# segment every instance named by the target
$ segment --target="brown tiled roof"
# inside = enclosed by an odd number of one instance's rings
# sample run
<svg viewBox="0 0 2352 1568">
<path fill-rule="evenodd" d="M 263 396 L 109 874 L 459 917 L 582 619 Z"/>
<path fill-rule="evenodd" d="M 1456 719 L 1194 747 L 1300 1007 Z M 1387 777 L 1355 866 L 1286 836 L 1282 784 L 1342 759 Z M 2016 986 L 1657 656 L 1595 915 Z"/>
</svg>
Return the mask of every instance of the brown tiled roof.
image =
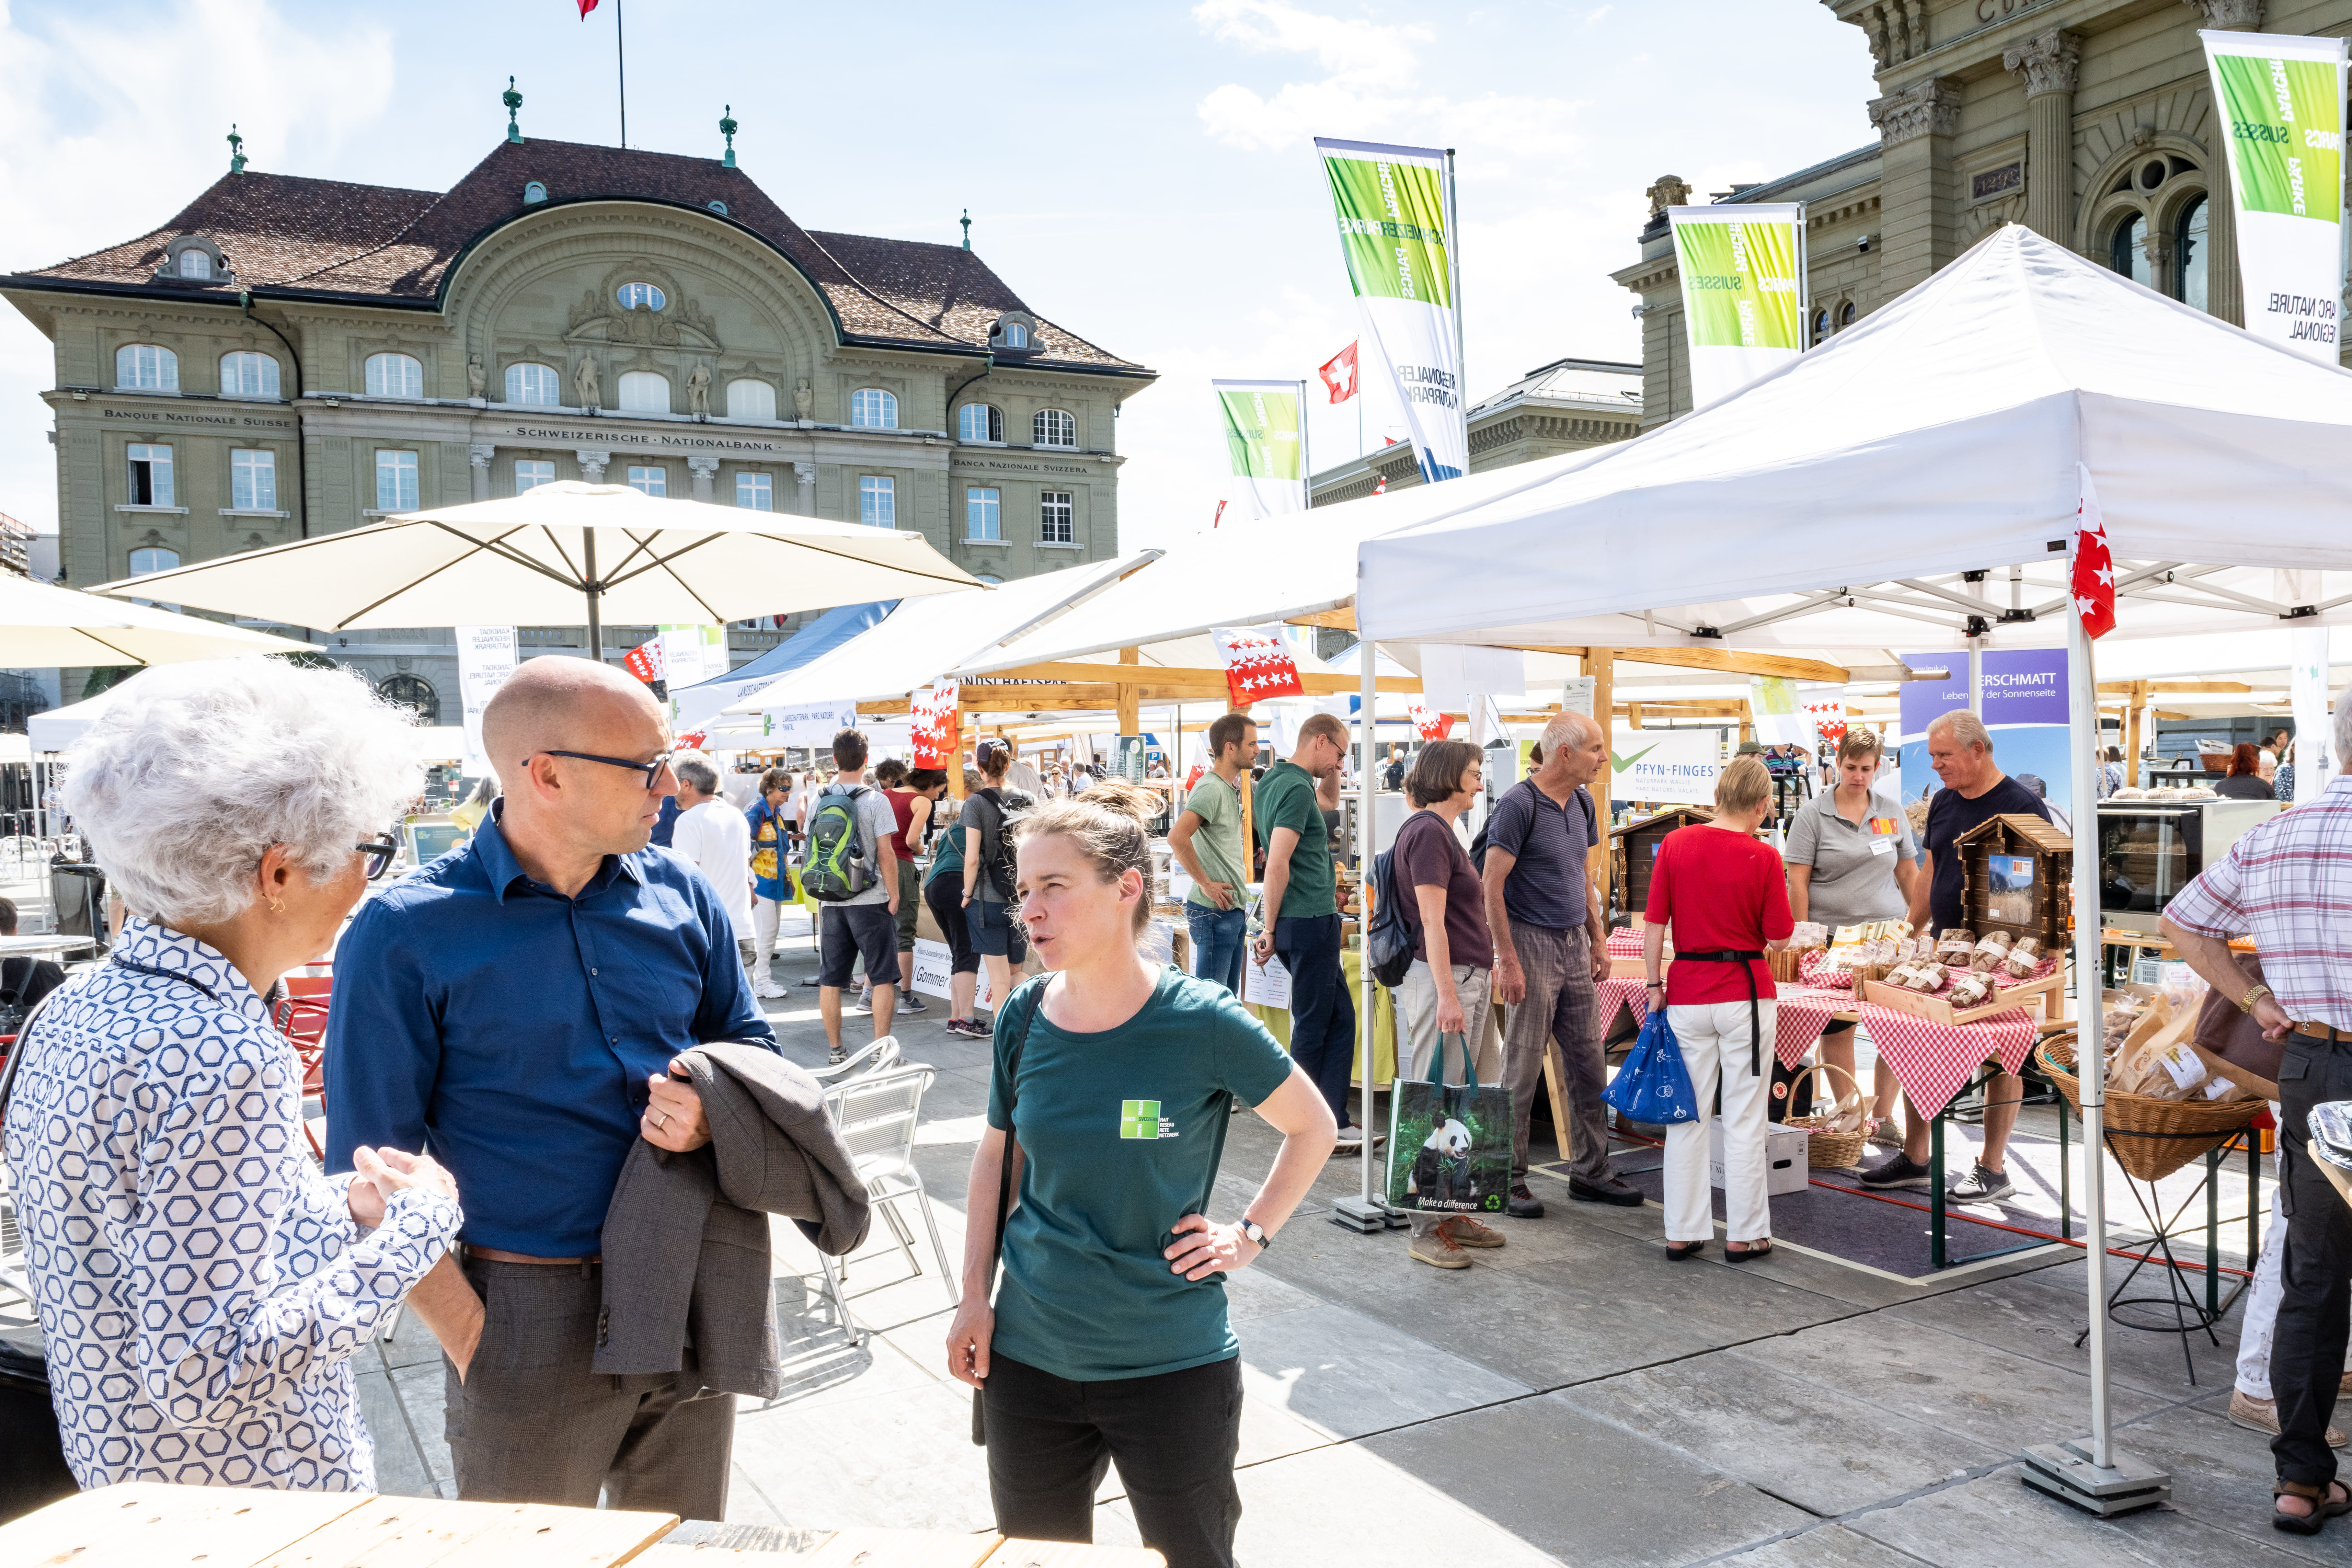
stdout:
<svg viewBox="0 0 2352 1568">
<path fill-rule="evenodd" d="M 1003 310 L 1030 309 L 974 254 L 956 247 L 803 230 L 746 174 L 710 159 L 549 141 L 503 142 L 445 195 L 249 172 L 225 175 L 165 225 L 135 240 L 19 276 L 21 279 L 74 280 L 201 297 L 227 292 L 221 287 L 154 279 L 170 240 L 198 233 L 220 246 L 240 287 L 262 295 L 305 292 L 422 304 L 436 302 L 459 257 L 490 230 L 524 212 L 523 187 L 535 179 L 547 186 L 551 202 L 639 197 L 707 209 L 713 200 L 725 203 L 729 216 L 792 258 L 826 297 L 850 341 L 968 349 L 986 348 L 990 326 Z M 1036 349 L 1024 363 L 1150 374 L 1039 317 Z"/>
</svg>

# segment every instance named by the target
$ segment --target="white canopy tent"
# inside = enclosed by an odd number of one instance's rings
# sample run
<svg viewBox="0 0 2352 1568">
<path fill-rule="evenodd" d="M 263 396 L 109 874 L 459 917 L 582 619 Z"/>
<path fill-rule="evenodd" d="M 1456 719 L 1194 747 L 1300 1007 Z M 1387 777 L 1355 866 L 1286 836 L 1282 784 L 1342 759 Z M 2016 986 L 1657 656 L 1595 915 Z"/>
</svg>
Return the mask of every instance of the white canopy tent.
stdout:
<svg viewBox="0 0 2352 1568">
<path fill-rule="evenodd" d="M 1370 636 L 1400 639 L 1618 647 L 1918 646 L 1924 627 L 2018 647 L 2067 638 L 2075 800 L 2091 799 L 2096 723 L 2090 645 L 2068 604 L 2066 552 L 2086 481 L 2095 489 L 2116 561 L 2119 639 L 2343 624 L 2352 609 L 2352 541 L 2343 500 L 2352 488 L 2352 374 L 2301 358 L 2103 269 L 2019 226 L 2006 227 L 1854 330 L 1704 412 L 1672 422 L 1591 465 L 1364 543 L 1358 618 Z M 2153 1472 L 2117 1463 L 2110 1444 L 2102 1161 L 2085 1159 L 2093 1391 L 2090 1439 L 2028 1456 L 2074 1500 L 2146 1493 Z M 2102 1148 L 2103 1056 L 2083 1051 L 2085 1147 Z M 2096 921 L 2077 922 L 2076 984 L 2095 984 L 2100 950 Z M 2074 903 L 2096 910 L 2095 854 L 2078 837 Z"/>
</svg>

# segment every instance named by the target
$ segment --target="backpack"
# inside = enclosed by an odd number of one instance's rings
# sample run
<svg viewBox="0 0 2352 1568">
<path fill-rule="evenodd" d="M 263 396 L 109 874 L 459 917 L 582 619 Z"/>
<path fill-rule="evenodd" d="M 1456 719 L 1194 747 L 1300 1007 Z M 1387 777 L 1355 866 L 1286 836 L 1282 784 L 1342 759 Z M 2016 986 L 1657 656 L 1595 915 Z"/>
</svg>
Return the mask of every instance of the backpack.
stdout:
<svg viewBox="0 0 2352 1568">
<path fill-rule="evenodd" d="M 1370 891 L 1371 914 L 1364 939 L 1365 955 L 1374 979 L 1382 986 L 1393 990 L 1401 984 L 1413 962 L 1412 940 L 1397 895 L 1391 849 L 1379 852 L 1372 858 Z"/>
<path fill-rule="evenodd" d="M 1488 840 L 1488 833 L 1495 814 L 1490 812 L 1474 837 L 1468 852 L 1475 868 L 1483 878 Z M 1578 786 L 1574 796 L 1581 805 L 1586 818 L 1588 837 L 1597 837 L 1595 809 L 1592 800 L 1583 786 Z M 1537 788 L 1530 779 L 1522 781 L 1514 788 L 1525 788 L 1532 791 Z"/>
<path fill-rule="evenodd" d="M 1017 897 L 1017 865 L 1008 829 L 1026 811 L 1025 805 L 1009 809 L 1003 788 L 992 786 L 982 789 L 974 798 L 985 801 L 998 819 L 992 836 L 993 847 L 984 851 L 980 864 L 1004 901 L 1011 902 Z"/>
<path fill-rule="evenodd" d="M 872 792 L 863 785 L 828 787 L 817 797 L 814 813 L 806 829 L 808 846 L 803 864 L 803 884 L 810 895 L 823 902 L 844 902 L 878 886 L 875 848 L 856 803 Z"/>
</svg>

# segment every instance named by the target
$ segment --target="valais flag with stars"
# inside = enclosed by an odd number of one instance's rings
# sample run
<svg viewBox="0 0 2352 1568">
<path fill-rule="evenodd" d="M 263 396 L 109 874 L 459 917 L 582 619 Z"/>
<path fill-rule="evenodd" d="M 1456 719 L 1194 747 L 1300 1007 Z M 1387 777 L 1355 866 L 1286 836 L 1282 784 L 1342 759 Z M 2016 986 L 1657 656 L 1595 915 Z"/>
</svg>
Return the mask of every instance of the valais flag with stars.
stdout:
<svg viewBox="0 0 2352 1568">
<path fill-rule="evenodd" d="M 1295 663 L 1284 643 L 1275 635 L 1244 629 L 1213 629 L 1211 636 L 1224 662 L 1232 704 L 1235 710 L 1245 710 L 1255 702 L 1306 694 Z"/>
<path fill-rule="evenodd" d="M 2078 521 L 2074 542 L 2071 592 L 2074 606 L 2088 637 L 2095 639 L 2116 627 L 2115 567 L 2095 489 L 2086 466 L 2078 464 L 2081 484 Z"/>
<path fill-rule="evenodd" d="M 1358 391 L 1358 343 L 1352 342 L 1346 349 L 1318 368 L 1318 375 L 1326 385 L 1330 404 L 1337 405 L 1355 396 Z"/>
<path fill-rule="evenodd" d="M 628 672 L 648 684 L 666 679 L 666 660 L 661 637 L 657 635 L 630 651 L 625 658 L 624 664 Z"/>
</svg>

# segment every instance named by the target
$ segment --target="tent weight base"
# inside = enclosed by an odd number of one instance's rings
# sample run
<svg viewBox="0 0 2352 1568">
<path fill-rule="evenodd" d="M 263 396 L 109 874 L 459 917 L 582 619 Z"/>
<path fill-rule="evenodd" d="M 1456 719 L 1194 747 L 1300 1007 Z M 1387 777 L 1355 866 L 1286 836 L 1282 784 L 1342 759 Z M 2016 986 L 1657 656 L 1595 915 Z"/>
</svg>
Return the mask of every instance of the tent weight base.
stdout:
<svg viewBox="0 0 2352 1568">
<path fill-rule="evenodd" d="M 2025 1451 L 2021 1482 L 2084 1512 L 2105 1519 L 2171 1501 L 2170 1475 L 2143 1461 L 2111 1449 L 2112 1466 L 2104 1468 L 2095 1464 L 2093 1441 L 2088 1437 L 2034 1447 Z"/>
<path fill-rule="evenodd" d="M 1411 1224 L 1409 1215 L 1378 1202 L 1350 1197 L 1338 1200 L 1329 1216 L 1330 1223 L 1360 1234 L 1377 1234 L 1388 1229 L 1404 1229 Z"/>
</svg>

